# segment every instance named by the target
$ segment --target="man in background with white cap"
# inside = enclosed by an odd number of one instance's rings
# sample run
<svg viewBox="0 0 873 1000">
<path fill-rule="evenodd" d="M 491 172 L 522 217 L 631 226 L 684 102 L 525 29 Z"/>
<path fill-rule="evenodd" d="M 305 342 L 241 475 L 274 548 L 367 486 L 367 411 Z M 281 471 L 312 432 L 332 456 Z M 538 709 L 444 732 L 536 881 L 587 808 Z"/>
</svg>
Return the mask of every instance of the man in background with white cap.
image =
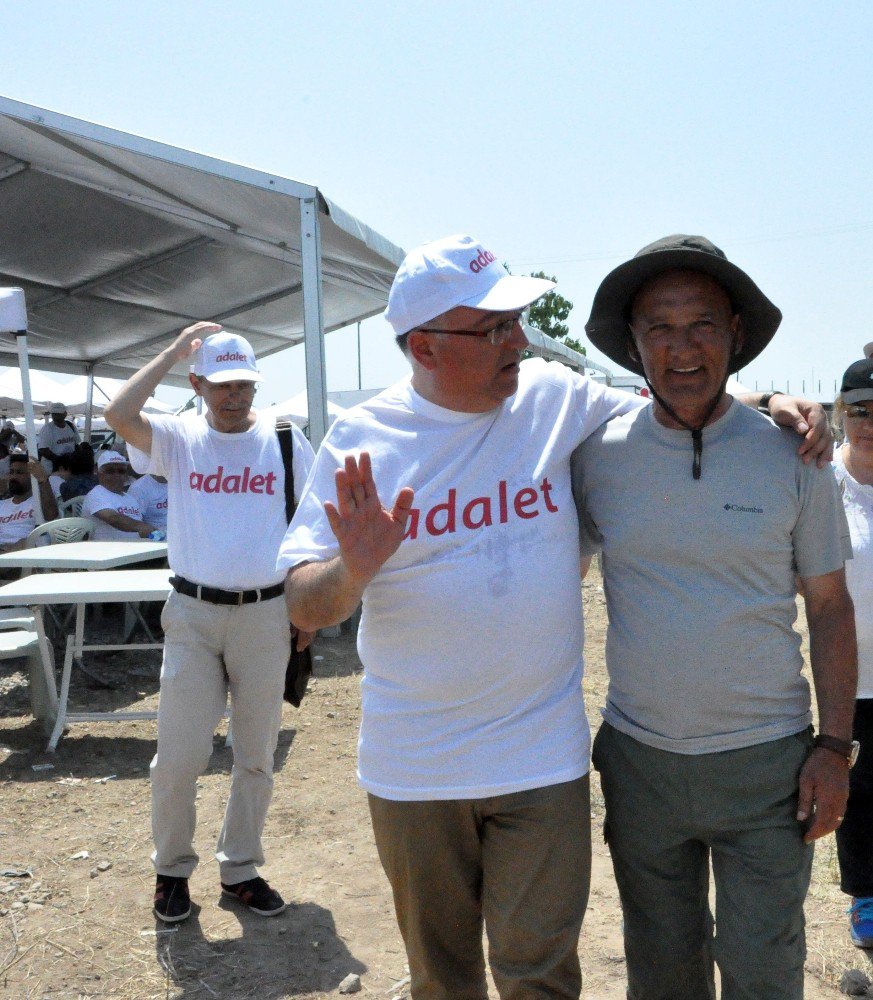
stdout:
<svg viewBox="0 0 873 1000">
<path fill-rule="evenodd" d="M 67 409 L 63 403 L 52 403 L 50 409 L 51 420 L 41 428 L 38 438 L 38 452 L 48 471 L 52 471 L 60 455 L 72 452 L 80 442 L 80 435 L 72 422 L 67 419 Z"/>
<path fill-rule="evenodd" d="M 589 735 L 582 697 L 582 613 L 577 528 L 570 486 L 569 459 L 573 448 L 607 419 L 646 404 L 639 396 L 605 388 L 559 364 L 520 360 L 527 342 L 521 323 L 526 307 L 554 287 L 551 281 L 510 275 L 491 252 L 469 236 L 452 236 L 408 253 L 394 280 L 386 315 L 412 368 L 412 376 L 337 419 L 319 451 L 311 483 L 280 550 L 279 566 L 289 570 L 287 593 L 291 619 L 310 630 L 344 620 L 364 598 L 358 645 L 364 668 L 358 778 L 367 791 L 377 848 L 393 890 L 396 914 L 409 956 L 412 997 L 486 997 L 481 922 L 487 929 L 491 969 L 501 997 L 579 997 L 581 982 L 577 946 L 590 878 Z M 378 490 L 394 508 L 381 508 Z"/>
<path fill-rule="evenodd" d="M 153 529 L 144 519 L 142 509 L 137 499 L 126 492 L 128 469 L 127 459 L 116 451 L 102 451 L 97 460 L 98 484 L 87 493 L 82 505 L 81 516 L 94 518 L 95 524 L 93 539 L 97 541 L 127 541 L 147 538 Z"/>
<path fill-rule="evenodd" d="M 210 762 L 213 733 L 231 696 L 234 758 L 230 795 L 217 848 L 222 891 L 262 917 L 282 912 L 285 902 L 256 871 L 264 862 L 261 837 L 273 786 L 273 758 L 280 724 L 283 689 L 291 638 L 282 594 L 284 573 L 276 569 L 276 553 L 287 526 L 285 514 L 285 471 L 276 427 L 251 408 L 259 375 L 250 343 L 213 323 L 199 322 L 183 330 L 174 343 L 128 381 L 104 412 L 108 423 L 127 441 L 136 470 L 168 478 L 168 535 L 173 591 L 162 614 L 165 642 L 158 721 L 158 751 L 151 765 L 154 862 L 157 874 L 154 914 L 167 924 L 185 919 L 191 912 L 188 880 L 199 860 L 194 850 L 196 780 Z M 149 396 L 177 362 L 193 361 L 190 383 L 206 405 L 205 416 L 157 416 L 140 412 Z M 295 493 L 305 480 L 313 458 L 311 447 L 297 428 L 292 428 Z M 301 648 L 312 638 L 302 632 L 296 640 Z"/>
</svg>

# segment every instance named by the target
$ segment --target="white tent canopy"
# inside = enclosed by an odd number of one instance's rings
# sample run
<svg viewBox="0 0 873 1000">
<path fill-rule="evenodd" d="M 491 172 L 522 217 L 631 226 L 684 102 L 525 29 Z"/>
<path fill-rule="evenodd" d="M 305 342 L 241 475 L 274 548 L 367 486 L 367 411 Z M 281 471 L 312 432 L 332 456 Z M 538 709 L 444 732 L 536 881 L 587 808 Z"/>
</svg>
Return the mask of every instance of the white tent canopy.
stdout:
<svg viewBox="0 0 873 1000">
<path fill-rule="evenodd" d="M 29 376 L 33 408 L 36 415 L 46 413 L 53 402 L 64 403 L 70 417 L 84 415 L 88 410 L 88 380 L 86 376 L 79 376 L 67 382 L 61 382 L 42 372 L 30 371 Z M 11 368 L 0 372 L 0 415 L 7 417 L 18 417 L 24 415 L 24 390 L 20 371 Z M 91 410 L 96 413 L 102 412 L 108 402 L 123 384 L 123 380 L 107 379 L 94 379 L 94 392 Z M 151 397 L 144 408 L 145 412 L 164 413 L 174 412 L 175 408 L 162 403 Z"/>
<path fill-rule="evenodd" d="M 312 437 L 317 444 L 326 428 L 323 334 L 382 311 L 402 251 L 331 202 L 314 186 L 148 140 L 0 97 L 0 286 L 18 286 L 25 290 L 29 323 L 27 352 L 33 368 L 126 377 L 153 357 L 184 326 L 197 319 L 212 319 L 248 338 L 260 358 L 305 340 Z M 0 364 L 16 364 L 15 337 L 5 333 L 0 340 Z M 180 366 L 167 381 L 184 385 L 186 372 Z"/>
<path fill-rule="evenodd" d="M 280 420 L 289 420 L 293 422 L 299 427 L 303 428 L 308 425 L 308 417 L 309 409 L 306 391 L 302 391 L 289 399 L 272 405 L 258 411 L 261 415 L 266 417 L 271 423 Z M 328 400 L 327 404 L 328 420 L 329 424 L 346 412 L 344 408 Z"/>
</svg>

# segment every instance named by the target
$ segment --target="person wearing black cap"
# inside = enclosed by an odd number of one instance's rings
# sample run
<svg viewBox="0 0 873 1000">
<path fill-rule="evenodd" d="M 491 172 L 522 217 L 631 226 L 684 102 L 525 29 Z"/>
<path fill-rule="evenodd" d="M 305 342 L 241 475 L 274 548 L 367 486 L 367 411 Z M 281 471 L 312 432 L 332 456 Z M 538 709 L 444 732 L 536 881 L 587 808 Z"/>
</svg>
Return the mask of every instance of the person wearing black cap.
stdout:
<svg viewBox="0 0 873 1000">
<path fill-rule="evenodd" d="M 860 751 L 856 767 L 850 772 L 850 792 L 844 820 L 836 832 L 841 889 L 852 898 L 850 913 L 850 938 L 857 947 L 873 948 L 873 355 L 849 365 L 843 377 L 840 392 L 834 404 L 834 414 L 841 426 L 846 438 L 834 457 L 834 468 L 840 487 L 851 535 L 853 558 L 846 566 L 847 586 L 854 602 L 858 649 L 858 680 L 852 738 L 860 743 Z"/>
<path fill-rule="evenodd" d="M 654 405 L 614 419 L 584 441 L 571 460 L 584 552 L 601 547 L 609 620 L 606 653 L 610 681 L 604 718 L 592 752 L 606 799 L 606 831 L 623 908 L 629 999 L 690 1000 L 714 996 L 714 961 L 719 965 L 724 999 L 803 997 L 803 904 L 810 877 L 812 841 L 836 829 L 845 810 L 849 769 L 857 752 L 850 741 L 856 665 L 854 620 L 843 567 L 851 552 L 833 472 L 798 457 L 795 437 L 725 393 L 726 379 L 765 349 L 782 315 L 750 278 L 706 238 L 674 235 L 650 245 L 606 276 L 597 292 L 586 329 L 591 342 L 616 362 L 646 378 Z M 802 580 L 821 733 L 812 741 L 809 689 L 795 632 L 795 573 Z M 710 861 L 715 878 L 717 935 L 707 902 Z"/>
</svg>

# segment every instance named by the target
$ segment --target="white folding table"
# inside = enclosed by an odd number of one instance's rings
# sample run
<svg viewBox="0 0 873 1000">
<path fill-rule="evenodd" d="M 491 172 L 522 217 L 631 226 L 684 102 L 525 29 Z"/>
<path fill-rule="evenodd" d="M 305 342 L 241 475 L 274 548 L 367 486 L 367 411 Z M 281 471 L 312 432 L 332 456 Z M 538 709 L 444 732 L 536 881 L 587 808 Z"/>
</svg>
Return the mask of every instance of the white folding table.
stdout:
<svg viewBox="0 0 873 1000">
<path fill-rule="evenodd" d="M 103 650 L 161 648 L 161 643 L 128 643 L 105 645 L 84 645 L 84 605 L 89 604 L 165 601 L 171 589 L 169 581 L 171 569 L 121 569 L 117 571 L 65 572 L 33 574 L 0 587 L 0 607 L 24 605 L 31 609 L 35 617 L 50 710 L 56 711 L 55 723 L 47 749 L 53 752 L 67 722 L 92 721 L 120 721 L 155 718 L 155 712 L 91 712 L 67 714 L 66 710 L 73 659 L 86 651 Z M 53 604 L 75 604 L 77 608 L 77 625 L 75 633 L 67 636 L 60 697 L 57 692 L 51 650 L 45 635 L 42 614 L 43 607 Z M 105 559 L 123 559 L 118 565 L 161 556 L 161 552 L 146 552 L 146 543 L 109 542 L 105 543 L 86 542 L 46 547 L 45 554 L 51 549 L 70 550 L 78 546 L 118 545 L 142 550 L 138 557 L 131 559 L 133 553 L 104 553 Z M 76 554 L 67 552 L 63 559 L 76 559 Z M 53 560 L 47 569 L 57 565 Z M 27 553 L 8 553 L 21 556 Z M 78 558 L 89 560 L 87 555 Z"/>
<path fill-rule="evenodd" d="M 28 573 L 34 570 L 106 570 L 167 557 L 167 542 L 146 540 L 134 541 L 121 540 L 117 541 L 83 541 L 48 545 L 0 554 L 0 568 L 19 568 Z M 79 645 L 83 643 L 84 607 L 78 604 L 76 619 L 76 638 Z M 153 637 L 139 614 L 135 612 L 150 639 Z"/>
</svg>

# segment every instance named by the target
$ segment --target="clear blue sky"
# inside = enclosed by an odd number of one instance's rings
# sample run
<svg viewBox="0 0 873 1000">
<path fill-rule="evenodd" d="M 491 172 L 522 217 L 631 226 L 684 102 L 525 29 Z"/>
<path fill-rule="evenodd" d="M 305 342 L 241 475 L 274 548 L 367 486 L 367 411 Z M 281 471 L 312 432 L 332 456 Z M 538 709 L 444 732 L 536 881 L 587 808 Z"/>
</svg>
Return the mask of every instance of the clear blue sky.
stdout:
<svg viewBox="0 0 873 1000">
<path fill-rule="evenodd" d="M 453 232 L 470 231 L 517 272 L 543 269 L 558 276 L 560 291 L 574 302 L 572 333 L 581 339 L 594 289 L 608 270 L 653 239 L 674 232 L 704 233 L 748 271 L 785 314 L 773 345 L 740 376 L 747 385 L 821 388 L 824 395 L 873 335 L 873 207 L 871 203 L 873 95 L 870 52 L 873 5 L 863 0 L 840 3 L 673 3 L 491 2 L 274 2 L 31 2 L 4 9 L 2 93 L 22 101 L 317 184 L 328 196 L 403 248 Z M 388 385 L 406 369 L 381 319 L 363 326 L 363 387 Z M 284 399 L 303 387 L 302 349 L 268 363 L 262 403 Z M 353 331 L 327 337 L 329 389 L 356 388 L 355 337 Z"/>
</svg>

